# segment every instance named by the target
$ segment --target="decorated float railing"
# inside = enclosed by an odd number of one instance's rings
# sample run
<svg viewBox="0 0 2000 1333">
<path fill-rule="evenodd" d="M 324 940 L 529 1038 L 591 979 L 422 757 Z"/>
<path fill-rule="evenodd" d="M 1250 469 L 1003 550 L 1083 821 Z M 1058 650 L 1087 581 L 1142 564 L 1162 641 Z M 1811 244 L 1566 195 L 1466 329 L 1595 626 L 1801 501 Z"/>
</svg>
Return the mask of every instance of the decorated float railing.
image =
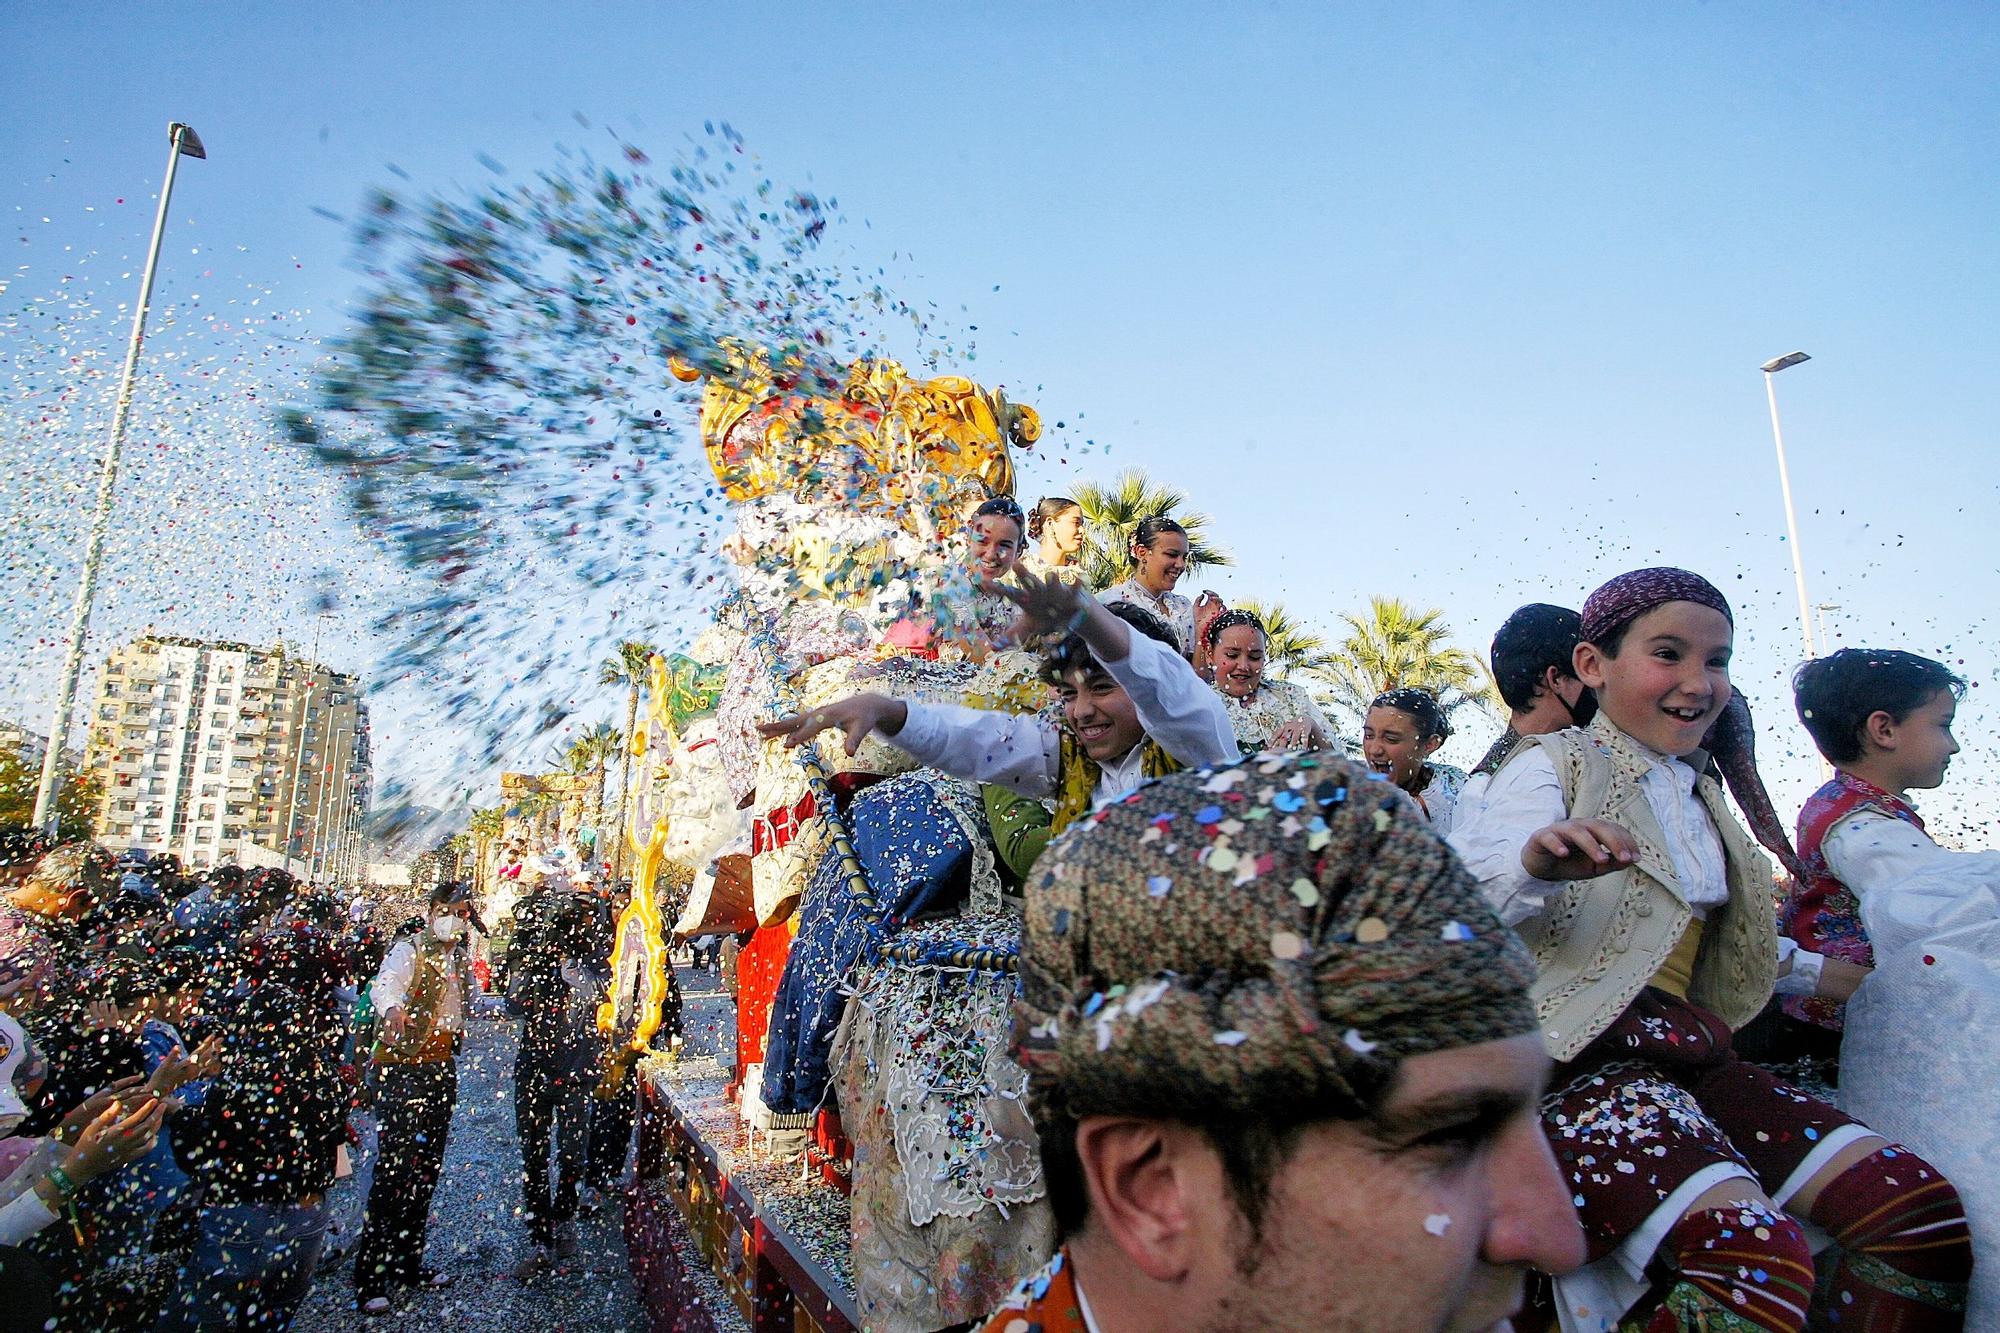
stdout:
<svg viewBox="0 0 2000 1333">
<path fill-rule="evenodd" d="M 743 507 L 734 550 L 745 584 L 689 653 L 655 658 L 643 725 L 632 740 L 641 800 L 632 827 L 634 902 L 619 924 L 613 994 L 600 1020 L 642 1088 L 641 1167 L 625 1224 L 634 1273 L 655 1329 L 927 1330 L 978 1316 L 1054 1245 L 1020 1073 L 1005 1053 L 1020 917 L 1005 907 L 977 790 L 912 765 L 884 742 L 787 751 L 754 735 L 754 723 L 863 687 L 915 698 L 1029 710 L 1043 701 L 1029 661 L 953 652 L 953 610 L 915 594 L 923 562 L 906 560 L 890 593 L 868 564 L 917 535 L 934 542 L 974 477 L 984 490 L 1012 488 L 1008 447 L 1034 438 L 1034 414 L 961 380 L 909 381 L 888 364 L 858 370 L 843 400 L 813 404 L 735 387 L 709 386 L 702 419 L 710 460 L 726 493 Z M 671 979 L 669 941 L 717 935 L 736 938 L 733 1043 L 714 1057 L 676 1057 L 657 1029 Z M 865 501 L 818 512 L 787 479 L 892 474 Z M 915 604 L 935 631 L 925 651 L 885 631 Z M 685 901 L 669 901 L 668 883 L 688 884 Z"/>
</svg>

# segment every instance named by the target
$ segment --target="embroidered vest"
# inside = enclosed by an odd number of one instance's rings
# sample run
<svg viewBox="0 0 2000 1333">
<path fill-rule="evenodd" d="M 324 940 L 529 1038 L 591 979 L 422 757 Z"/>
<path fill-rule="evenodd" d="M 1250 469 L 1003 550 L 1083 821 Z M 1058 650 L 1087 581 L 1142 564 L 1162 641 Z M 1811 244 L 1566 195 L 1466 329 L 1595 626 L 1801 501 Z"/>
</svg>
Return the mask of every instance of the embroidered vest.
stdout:
<svg viewBox="0 0 2000 1333">
<path fill-rule="evenodd" d="M 1873 809 L 1924 830 L 1924 822 L 1907 803 L 1886 790 L 1845 773 L 1835 773 L 1803 806 L 1798 825 L 1798 848 L 1804 879 L 1793 887 L 1780 912 L 1779 928 L 1806 950 L 1872 967 L 1874 959 L 1854 893 L 1833 875 L 1824 857 L 1823 843 L 1833 827 L 1858 810 Z M 1782 1005 L 1793 1017 L 1838 1031 L 1844 1027 L 1844 1006 L 1827 998 L 1815 996 L 1787 996 Z"/>
<path fill-rule="evenodd" d="M 1561 784 L 1569 818 L 1617 822 L 1632 834 L 1639 852 L 1633 865 L 1600 877 L 1570 882 L 1517 931 L 1535 957 L 1540 972 L 1532 991 L 1549 1053 L 1558 1063 L 1572 1059 L 1613 1022 L 1671 958 L 1693 919 L 1667 849 L 1667 839 L 1640 786 L 1650 760 L 1602 714 L 1589 727 L 1530 737 L 1518 747 L 1509 762 L 1535 745 L 1547 750 Z M 1738 1028 L 1755 1016 L 1769 999 L 1776 977 L 1776 938 L 1771 863 L 1727 810 L 1719 783 L 1704 773 L 1694 788 L 1723 846 L 1729 898 L 1709 913 L 1690 975 L 1687 998 Z"/>
<path fill-rule="evenodd" d="M 465 967 L 460 945 L 438 941 L 427 933 L 416 942 L 416 956 L 412 980 L 404 1004 L 405 1024 L 401 1041 L 392 1042 L 383 1037 L 379 1059 L 386 1063 L 426 1063 L 451 1058 L 451 1033 L 441 1026 L 441 1011 L 447 985 L 454 973 L 460 977 L 462 992 Z M 470 996 L 461 994 L 462 1006 L 470 1003 Z"/>
<path fill-rule="evenodd" d="M 1102 774 L 1102 767 L 1085 752 L 1080 743 L 1065 726 L 1059 733 L 1059 748 L 1057 790 L 1050 836 L 1057 834 L 1090 812 L 1094 795 Z M 1181 771 L 1185 766 L 1149 736 L 1140 742 L 1142 775 L 1149 780 Z"/>
</svg>

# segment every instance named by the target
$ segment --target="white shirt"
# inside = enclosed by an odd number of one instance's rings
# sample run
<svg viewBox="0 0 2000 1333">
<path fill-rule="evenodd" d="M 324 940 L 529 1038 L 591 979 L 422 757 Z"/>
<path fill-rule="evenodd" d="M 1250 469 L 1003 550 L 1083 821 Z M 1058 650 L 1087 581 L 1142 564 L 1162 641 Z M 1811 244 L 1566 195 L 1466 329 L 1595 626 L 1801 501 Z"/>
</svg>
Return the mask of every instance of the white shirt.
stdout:
<svg viewBox="0 0 2000 1333">
<path fill-rule="evenodd" d="M 1532 877 L 1521 865 L 1521 851 L 1532 833 L 1569 817 L 1551 756 L 1539 746 L 1522 753 L 1493 776 L 1471 803 L 1460 801 L 1459 821 L 1448 837 L 1449 845 L 1480 881 L 1483 893 L 1504 924 L 1516 926 L 1541 912 L 1566 883 Z M 1666 836 L 1666 849 L 1681 894 L 1697 921 L 1729 900 L 1726 862 L 1720 838 L 1695 791 L 1698 772 L 1682 760 L 1640 750 L 1650 766 L 1641 780 L 1641 793 Z M 1816 991 L 1822 960 L 1781 934 L 1777 944 L 1778 962 L 1793 966 L 1775 982 L 1775 993 L 1809 995 Z"/>
<path fill-rule="evenodd" d="M 417 951 L 414 941 L 405 938 L 392 947 L 371 987 L 371 999 L 376 1012 L 384 1015 L 389 1009 L 404 1007 L 415 975 Z M 465 988 L 464 967 L 448 968 L 438 1014 L 439 1025 L 446 1031 L 464 1032 Z"/>
<path fill-rule="evenodd" d="M 957 706 L 910 702 L 902 730 L 889 740 L 922 764 L 970 781 L 1003 785 L 1023 795 L 1038 798 L 1054 795 L 1059 777 L 1060 740 L 1057 729 L 1036 715 L 1016 715 Z M 1173 649 L 1134 631 L 1126 658 L 1101 665 L 1130 695 L 1143 731 L 1178 761 L 1191 767 L 1235 762 L 1241 755 L 1229 714 L 1218 696 Z M 1142 782 L 1142 747 L 1103 764 L 1092 807 L 1096 809 L 1133 791 Z"/>
<path fill-rule="evenodd" d="M 1822 853 L 1832 874 L 1855 894 L 1870 942 L 1880 957 L 1917 943 L 1941 928 L 1965 923 L 1970 917 L 2000 915 L 2000 851 L 1954 852 L 1940 847 L 1915 825 L 1872 809 L 1860 809 L 1836 823 L 1822 842 Z"/>
<path fill-rule="evenodd" d="M 34 1189 L 31 1188 L 0 1208 L 0 1245 L 18 1246 L 54 1222 L 57 1215 L 50 1210 Z"/>
<path fill-rule="evenodd" d="M 1517 925 L 1540 912 L 1565 883 L 1536 879 L 1521 866 L 1521 851 L 1532 833 L 1569 817 L 1552 758 L 1537 746 L 1513 760 L 1491 778 L 1474 806 L 1461 805 L 1459 822 L 1449 835 L 1450 845 L 1481 882 L 1489 902 L 1505 924 Z M 1727 870 L 1721 841 L 1695 791 L 1697 771 L 1679 758 L 1646 754 L 1650 766 L 1641 781 L 1642 794 L 1666 837 L 1666 850 L 1683 898 L 1698 919 L 1728 900 Z"/>
</svg>

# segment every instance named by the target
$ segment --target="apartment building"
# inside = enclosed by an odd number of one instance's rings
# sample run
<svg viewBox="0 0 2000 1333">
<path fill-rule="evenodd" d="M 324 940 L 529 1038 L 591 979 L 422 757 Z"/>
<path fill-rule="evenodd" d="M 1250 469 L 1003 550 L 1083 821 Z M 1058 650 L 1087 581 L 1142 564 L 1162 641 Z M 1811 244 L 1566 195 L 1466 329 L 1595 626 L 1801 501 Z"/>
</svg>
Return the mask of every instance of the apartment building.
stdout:
<svg viewBox="0 0 2000 1333">
<path fill-rule="evenodd" d="M 116 851 L 131 847 L 174 852 L 193 870 L 221 864 L 289 864 L 294 873 L 325 881 L 353 879 L 367 860 L 362 830 L 370 798 L 371 762 L 368 713 L 356 678 L 292 655 L 282 643 L 270 648 L 151 633 L 109 654 L 91 717 L 85 762 L 102 782 L 99 838 Z"/>
</svg>

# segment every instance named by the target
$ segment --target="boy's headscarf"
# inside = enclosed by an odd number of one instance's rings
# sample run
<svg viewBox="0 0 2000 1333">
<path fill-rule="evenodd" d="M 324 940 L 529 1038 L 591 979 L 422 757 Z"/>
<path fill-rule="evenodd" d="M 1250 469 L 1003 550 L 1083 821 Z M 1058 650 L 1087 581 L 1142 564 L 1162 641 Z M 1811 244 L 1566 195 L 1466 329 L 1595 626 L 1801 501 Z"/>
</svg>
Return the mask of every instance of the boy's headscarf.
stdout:
<svg viewBox="0 0 2000 1333">
<path fill-rule="evenodd" d="M 1688 601 L 1715 609 L 1734 625 L 1731 607 L 1717 588 L 1699 575 L 1674 567 L 1654 567 L 1627 572 L 1608 581 L 1591 594 L 1582 607 L 1582 639 L 1597 644 L 1647 612 L 1673 601 Z"/>
<path fill-rule="evenodd" d="M 1519 941 L 1490 913 L 1473 879 L 1405 798 L 1366 770 L 1326 754 L 1258 756 L 1224 768 L 1184 772 L 1146 785 L 1055 839 L 1041 858 L 1028 900 L 1014 1051 L 1028 1071 L 1038 1120 L 1057 1107 L 1074 1117 L 1096 1114 L 1174 1115 L 1192 1120 L 1228 1117 L 1360 1118 L 1384 1091 L 1403 1057 L 1537 1032 L 1528 994 L 1534 966 Z"/>
</svg>

